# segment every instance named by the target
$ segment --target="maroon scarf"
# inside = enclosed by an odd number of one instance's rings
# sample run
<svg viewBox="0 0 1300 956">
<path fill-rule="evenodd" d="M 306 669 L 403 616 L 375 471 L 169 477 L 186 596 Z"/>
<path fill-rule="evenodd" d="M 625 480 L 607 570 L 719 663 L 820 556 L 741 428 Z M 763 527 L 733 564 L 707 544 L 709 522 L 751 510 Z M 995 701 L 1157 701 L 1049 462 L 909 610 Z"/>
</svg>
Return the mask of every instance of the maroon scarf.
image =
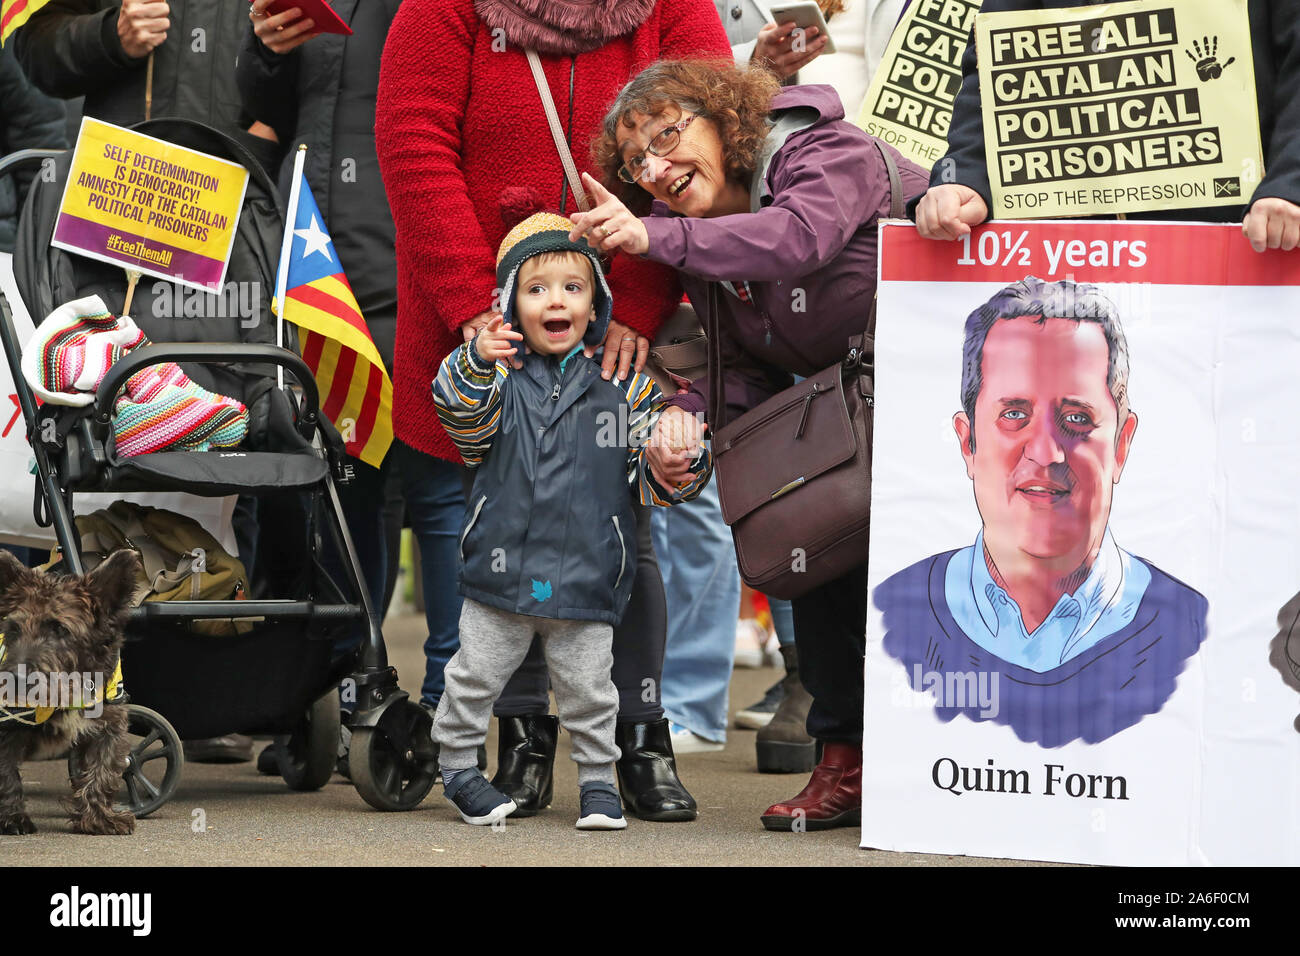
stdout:
<svg viewBox="0 0 1300 956">
<path fill-rule="evenodd" d="M 597 49 L 610 40 L 632 32 L 646 20 L 655 6 L 656 0 L 473 0 L 478 17 L 491 29 L 501 28 L 508 42 L 524 48 L 531 48 L 545 54 L 575 54 Z"/>
</svg>

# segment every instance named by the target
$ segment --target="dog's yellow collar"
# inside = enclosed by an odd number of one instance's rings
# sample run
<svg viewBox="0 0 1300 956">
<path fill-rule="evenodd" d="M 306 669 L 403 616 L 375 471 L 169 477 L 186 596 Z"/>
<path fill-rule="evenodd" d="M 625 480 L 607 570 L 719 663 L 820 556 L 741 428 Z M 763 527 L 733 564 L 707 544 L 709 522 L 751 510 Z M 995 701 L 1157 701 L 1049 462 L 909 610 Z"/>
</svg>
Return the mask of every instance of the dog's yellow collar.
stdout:
<svg viewBox="0 0 1300 956">
<path fill-rule="evenodd" d="M 40 724 L 48 720 L 59 708 L 38 706 L 24 711 L 11 711 L 0 705 L 0 722 L 13 719 L 28 723 Z M 106 702 L 114 702 L 121 694 L 123 679 L 120 656 L 119 657 L 102 699 Z M 7 653 L 4 641 L 4 634 L 0 631 L 0 665 L 5 660 Z M 98 697 L 83 703 L 79 707 L 66 709 L 86 710 L 94 706 L 100 701 Z M 30 722 L 23 718 L 31 718 Z"/>
</svg>

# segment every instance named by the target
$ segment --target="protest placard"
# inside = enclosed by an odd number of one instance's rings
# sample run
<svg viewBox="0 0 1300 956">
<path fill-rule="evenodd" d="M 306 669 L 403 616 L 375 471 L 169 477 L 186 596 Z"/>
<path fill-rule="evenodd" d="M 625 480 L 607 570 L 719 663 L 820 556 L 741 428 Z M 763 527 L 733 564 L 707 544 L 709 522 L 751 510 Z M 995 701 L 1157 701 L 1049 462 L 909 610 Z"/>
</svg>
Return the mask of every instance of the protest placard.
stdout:
<svg viewBox="0 0 1300 956">
<path fill-rule="evenodd" d="M 1175 4 L 1169 0 L 1132 0 L 1073 9 L 980 14 L 975 22 L 983 123 L 994 218 L 1059 217 L 1243 204 L 1264 173 L 1246 0 Z"/>
<path fill-rule="evenodd" d="M 882 226 L 876 343 L 874 462 L 865 671 L 863 845 L 883 849 L 1119 865 L 1296 865 L 1300 857 L 1300 557 L 1294 535 L 1300 456 L 1292 422 L 1300 397 L 1300 341 L 1292 319 L 1300 305 L 1300 255 L 1252 252 L 1237 225 L 1107 221 L 1001 222 L 975 228 L 967 244 L 923 240 L 911 224 Z"/>
<path fill-rule="evenodd" d="M 133 270 L 211 292 L 221 291 L 249 173 L 241 165 L 87 117 L 83 120 L 51 245 Z"/>
<path fill-rule="evenodd" d="M 944 154 L 954 100 L 961 83 L 961 59 L 967 47 L 972 24 L 980 6 L 979 0 L 919 0 L 909 6 L 896 26 L 862 106 L 857 123 L 868 132 L 899 150 L 905 156 L 928 170 Z"/>
</svg>

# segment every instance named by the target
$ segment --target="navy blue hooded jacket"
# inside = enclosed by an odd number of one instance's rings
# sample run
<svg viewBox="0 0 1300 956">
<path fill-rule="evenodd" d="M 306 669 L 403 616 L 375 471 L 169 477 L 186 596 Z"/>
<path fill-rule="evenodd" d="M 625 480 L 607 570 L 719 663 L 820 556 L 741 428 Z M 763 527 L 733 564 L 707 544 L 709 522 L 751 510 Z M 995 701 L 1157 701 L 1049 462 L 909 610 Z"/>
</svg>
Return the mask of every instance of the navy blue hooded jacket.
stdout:
<svg viewBox="0 0 1300 956">
<path fill-rule="evenodd" d="M 460 540 L 460 591 L 466 597 L 511 612 L 558 619 L 620 622 L 630 598 L 636 560 L 634 496 L 643 504 L 668 505 L 697 496 L 707 482 L 713 464 L 706 448 L 695 465 L 696 480 L 675 494 L 654 481 L 643 455 L 662 408 L 662 398 L 651 377 L 638 372 L 621 384 L 602 379 L 599 363 L 583 355 L 580 345 L 565 357 L 525 353 L 521 371 L 504 360 L 486 368 L 471 342 L 452 352 L 444 361 L 432 389 L 440 419 L 476 475 Z M 597 346 L 603 339 L 609 312 L 605 308 L 584 334 L 584 343 Z"/>
</svg>

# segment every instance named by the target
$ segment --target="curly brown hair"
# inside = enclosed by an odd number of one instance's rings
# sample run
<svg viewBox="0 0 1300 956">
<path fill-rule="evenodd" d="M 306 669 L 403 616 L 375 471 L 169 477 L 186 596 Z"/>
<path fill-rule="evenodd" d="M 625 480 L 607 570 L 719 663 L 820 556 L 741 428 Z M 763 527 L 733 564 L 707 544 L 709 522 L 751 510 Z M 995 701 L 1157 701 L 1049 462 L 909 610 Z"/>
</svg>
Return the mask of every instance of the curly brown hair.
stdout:
<svg viewBox="0 0 1300 956">
<path fill-rule="evenodd" d="M 723 164 L 727 177 L 746 184 L 754 172 L 758 154 L 770 128 L 769 114 L 772 100 L 781 88 L 778 80 L 766 69 L 737 67 L 732 60 L 661 60 L 644 69 L 623 88 L 605 116 L 602 129 L 592 144 L 593 163 L 605 184 L 633 213 L 641 215 L 648 211 L 652 198 L 643 188 L 623 182 L 616 173 L 624 160 L 618 149 L 617 132 L 620 126 L 626 130 L 635 129 L 633 114 L 652 117 L 679 110 L 713 122 L 723 145 Z"/>
</svg>

